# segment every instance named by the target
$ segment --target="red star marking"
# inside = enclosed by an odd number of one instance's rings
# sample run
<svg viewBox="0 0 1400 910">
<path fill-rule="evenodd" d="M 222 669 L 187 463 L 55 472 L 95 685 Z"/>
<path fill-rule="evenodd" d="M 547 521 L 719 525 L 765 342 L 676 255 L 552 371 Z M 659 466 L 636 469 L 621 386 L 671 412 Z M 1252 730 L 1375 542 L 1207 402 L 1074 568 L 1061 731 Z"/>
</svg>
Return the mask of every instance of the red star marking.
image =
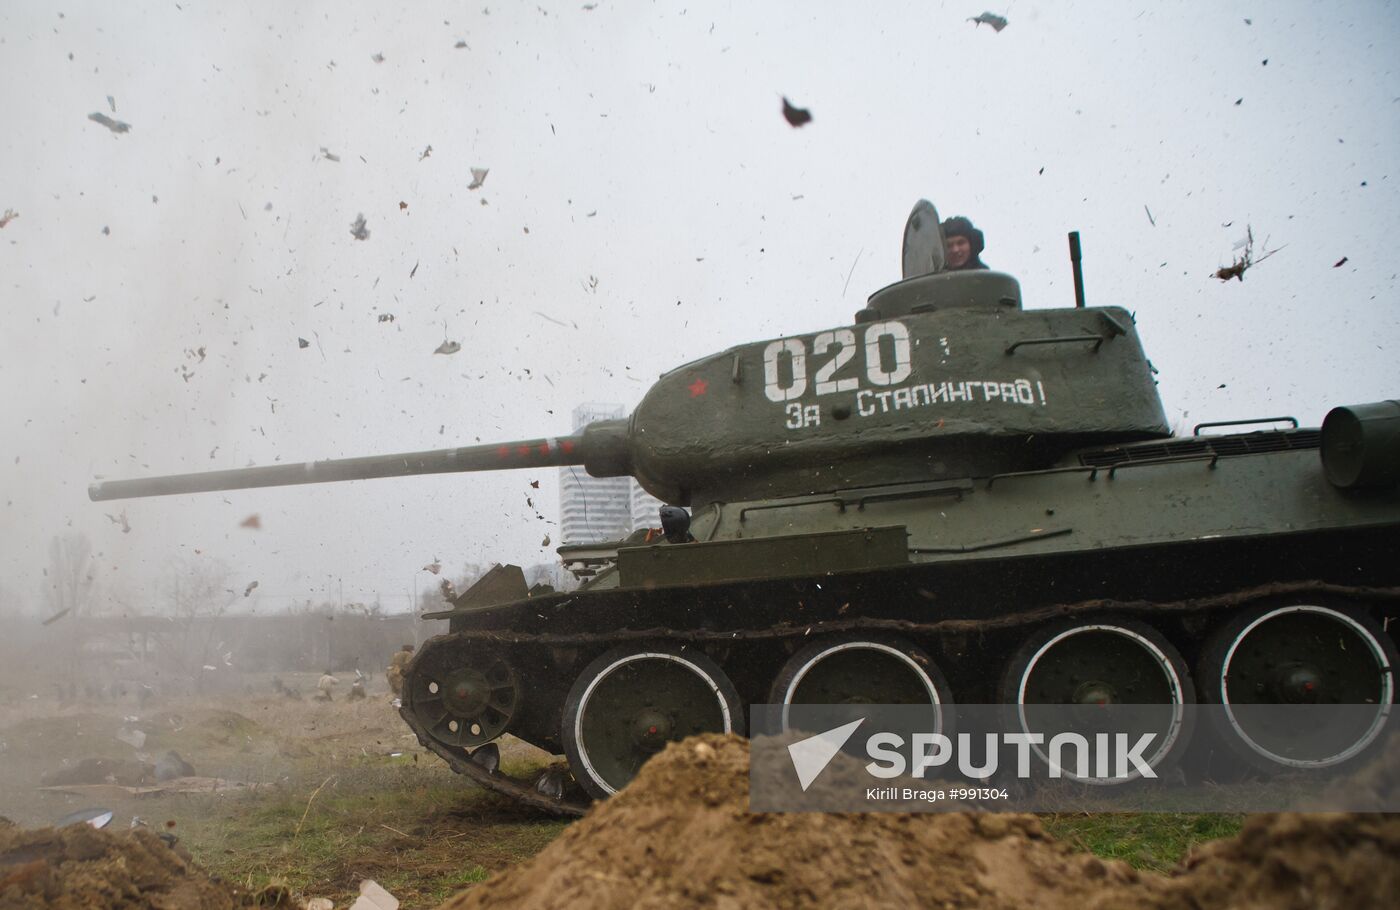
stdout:
<svg viewBox="0 0 1400 910">
<path fill-rule="evenodd" d="M 517 452 L 520 456 L 524 457 L 529 455 L 531 451 L 530 447 L 522 445 L 517 447 Z"/>
<path fill-rule="evenodd" d="M 549 453 L 549 447 L 548 443 L 542 443 L 538 448 L 539 454 L 547 456 Z"/>
<path fill-rule="evenodd" d="M 687 387 L 690 392 L 692 398 L 698 397 L 706 393 L 708 386 L 708 382 L 702 378 L 697 378 L 694 382 Z"/>
<path fill-rule="evenodd" d="M 497 450 L 497 455 L 501 458 L 505 458 L 509 456 L 510 452 L 509 448 L 506 446 L 500 446 Z"/>
<path fill-rule="evenodd" d="M 561 449 L 567 454 L 571 454 L 573 452 L 574 446 L 573 442 L 568 440 L 561 440 Z"/>
</svg>

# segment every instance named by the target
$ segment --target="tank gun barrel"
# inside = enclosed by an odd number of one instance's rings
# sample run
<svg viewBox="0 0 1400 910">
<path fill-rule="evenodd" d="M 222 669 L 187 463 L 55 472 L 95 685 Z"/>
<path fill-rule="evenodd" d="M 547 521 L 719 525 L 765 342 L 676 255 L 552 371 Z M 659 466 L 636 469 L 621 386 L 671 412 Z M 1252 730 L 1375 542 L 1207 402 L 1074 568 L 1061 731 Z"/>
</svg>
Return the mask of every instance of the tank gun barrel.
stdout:
<svg viewBox="0 0 1400 910">
<path fill-rule="evenodd" d="M 575 435 L 378 456 L 359 457 L 153 477 L 90 483 L 87 494 L 93 501 L 205 492 L 224 490 L 331 482 L 427 474 L 504 470 L 585 464 L 595 461 L 599 442 L 612 434 L 588 431 L 605 429 L 596 424 Z"/>
</svg>

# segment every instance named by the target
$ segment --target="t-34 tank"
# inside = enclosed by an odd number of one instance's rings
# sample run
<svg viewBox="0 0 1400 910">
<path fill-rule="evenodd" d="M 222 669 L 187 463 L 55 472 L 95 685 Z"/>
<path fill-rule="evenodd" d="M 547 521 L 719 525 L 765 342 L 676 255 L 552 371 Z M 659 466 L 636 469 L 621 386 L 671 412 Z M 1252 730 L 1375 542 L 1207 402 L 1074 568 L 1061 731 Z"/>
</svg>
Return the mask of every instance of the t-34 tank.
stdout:
<svg viewBox="0 0 1400 910">
<path fill-rule="evenodd" d="M 623 786 L 665 742 L 703 731 L 744 731 L 750 703 L 1139 703 L 1169 705 L 1153 766 L 1176 760 L 1189 744 L 1180 709 L 1195 701 L 1231 704 L 1320 702 L 1372 706 L 1328 737 L 1329 747 L 1300 754 L 1285 731 L 1252 727 L 1242 712 L 1228 710 L 1213 737 L 1246 762 L 1322 769 L 1357 760 L 1393 723 L 1395 643 L 1383 624 L 1400 610 L 1400 401 L 1334 408 L 1317 430 L 1285 417 L 1197 427 L 1190 437 L 1173 437 L 1129 312 L 1110 307 L 1023 310 L 1018 282 L 997 271 L 943 271 L 937 213 L 921 202 L 906 229 L 904 279 L 873 294 L 852 325 L 738 346 L 665 373 L 628 419 L 592 423 L 576 435 L 443 450 L 92 484 L 93 500 L 420 474 L 582 465 L 594 476 L 630 475 L 673 508 L 664 509 L 667 534 L 604 547 L 607 565 L 577 592 L 528 591 L 519 568 L 499 566 L 443 611 L 451 632 L 428 641 L 408 667 L 401 713 L 423 744 L 473 780 L 554 812 L 574 813 Z M 507 733 L 569 759 L 530 781 L 502 774 L 495 739 Z"/>
</svg>

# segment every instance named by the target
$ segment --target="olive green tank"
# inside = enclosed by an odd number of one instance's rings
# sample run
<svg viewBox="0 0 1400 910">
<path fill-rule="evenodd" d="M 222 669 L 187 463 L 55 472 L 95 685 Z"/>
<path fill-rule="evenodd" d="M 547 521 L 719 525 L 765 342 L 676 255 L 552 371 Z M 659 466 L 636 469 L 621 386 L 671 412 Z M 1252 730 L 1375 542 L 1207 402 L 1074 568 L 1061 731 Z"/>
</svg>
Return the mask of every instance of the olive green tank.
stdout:
<svg viewBox="0 0 1400 910">
<path fill-rule="evenodd" d="M 1178 762 L 1196 739 L 1250 764 L 1324 770 L 1360 760 L 1393 723 L 1395 640 L 1385 624 L 1400 611 L 1400 400 L 1334 408 L 1318 430 L 1279 416 L 1196 428 L 1192 436 L 1173 436 L 1130 312 L 1118 306 L 1024 310 L 1017 280 L 997 271 L 944 271 L 937 212 L 921 201 L 906 228 L 904 280 L 875 292 L 849 326 L 745 344 L 665 373 L 627 419 L 593 423 L 575 435 L 421 452 L 92 484 L 92 500 L 409 475 L 582 465 L 594 476 L 631 476 L 664 502 L 664 532 L 593 547 L 562 547 L 561 556 L 595 570 L 579 591 L 527 590 L 520 568 L 499 566 L 433 618 L 448 618 L 450 633 L 429 640 L 407 668 L 401 714 L 423 744 L 476 781 L 552 812 L 575 813 L 622 787 L 664 743 L 703 731 L 743 731 L 750 703 L 1160 703 L 1180 710 L 1192 704 L 1333 703 L 1375 706 L 1312 752 L 1228 709 L 1213 729 L 1176 730 L 1152 763 Z M 496 739 L 508 733 L 568 759 L 528 780 L 502 773 Z"/>
</svg>

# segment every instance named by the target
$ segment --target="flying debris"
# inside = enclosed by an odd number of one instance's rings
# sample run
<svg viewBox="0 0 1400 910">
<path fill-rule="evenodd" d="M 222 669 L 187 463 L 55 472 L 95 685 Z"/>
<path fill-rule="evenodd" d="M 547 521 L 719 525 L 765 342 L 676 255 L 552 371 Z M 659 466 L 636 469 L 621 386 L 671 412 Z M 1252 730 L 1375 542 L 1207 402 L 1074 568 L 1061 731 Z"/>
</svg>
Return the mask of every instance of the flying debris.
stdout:
<svg viewBox="0 0 1400 910">
<path fill-rule="evenodd" d="M 1247 225 L 1247 235 L 1243 245 L 1243 250 L 1238 259 L 1229 266 L 1218 269 L 1212 276 L 1222 281 L 1227 281 L 1233 278 L 1242 282 L 1244 272 L 1255 265 L 1279 251 L 1282 247 L 1266 251 L 1256 258 L 1253 253 L 1253 245 L 1252 228 Z"/>
<path fill-rule="evenodd" d="M 535 489 L 538 489 L 541 483 L 537 480 L 535 480 L 530 482 L 530 486 Z"/>
<path fill-rule="evenodd" d="M 966 21 L 973 21 L 978 28 L 982 24 L 987 24 L 993 28 L 998 33 L 1008 25 L 1008 19 L 989 12 L 985 12 L 975 17 L 971 17 Z"/>
<path fill-rule="evenodd" d="M 382 53 L 377 53 L 372 56 L 371 60 L 377 64 L 384 62 L 385 58 Z"/>
<path fill-rule="evenodd" d="M 326 159 L 333 162 L 339 163 L 341 159 L 338 155 L 330 152 L 327 147 L 320 147 L 320 154 Z"/>
<path fill-rule="evenodd" d="M 1339 268 L 1348 262 L 1348 257 L 1344 256 L 1338 261 L 1334 264 L 1333 268 Z"/>
<path fill-rule="evenodd" d="M 782 100 L 782 112 L 784 117 L 789 124 L 795 128 L 800 127 L 813 120 L 810 110 L 794 107 L 785 95 Z"/>
<path fill-rule="evenodd" d="M 388 313 L 383 314 L 379 314 L 377 318 L 379 323 L 390 323 L 394 322 L 396 318 L 394 314 Z"/>
<path fill-rule="evenodd" d="M 121 525 L 122 533 L 130 533 L 131 529 L 124 510 L 118 516 L 114 516 L 109 513 L 104 513 L 113 523 Z"/>
<path fill-rule="evenodd" d="M 95 112 L 88 115 L 88 119 L 105 127 L 115 134 L 130 132 L 131 126 L 124 122 L 115 120 L 100 112 Z"/>
<path fill-rule="evenodd" d="M 351 235 L 354 239 L 362 241 L 367 239 L 370 233 L 367 228 L 365 218 L 362 213 L 357 213 L 357 219 L 351 224 Z"/>
<path fill-rule="evenodd" d="M 476 168 L 474 167 L 470 169 L 472 176 L 472 180 L 468 187 L 469 190 L 474 190 L 479 188 L 483 185 L 490 168 Z"/>
<path fill-rule="evenodd" d="M 11 209 L 6 209 L 2 217 L 0 215 L 0 228 L 4 228 L 9 223 L 19 217 L 19 213 Z"/>
<path fill-rule="evenodd" d="M 546 534 L 542 541 L 540 546 L 543 548 L 549 547 L 551 543 L 551 538 Z"/>
<path fill-rule="evenodd" d="M 261 529 L 261 523 L 259 514 L 255 513 L 250 515 L 240 523 L 240 527 L 243 527 L 253 529 Z"/>
<path fill-rule="evenodd" d="M 448 355 L 460 352 L 461 346 L 457 341 L 446 340 L 432 353 Z"/>
<path fill-rule="evenodd" d="M 106 95 L 106 99 L 112 112 L 112 113 L 116 113 L 116 106 L 114 96 L 110 95 Z"/>
<path fill-rule="evenodd" d="M 422 571 L 427 571 L 435 575 L 439 574 L 441 570 L 441 563 L 436 556 L 431 563 L 422 567 Z"/>
<path fill-rule="evenodd" d="M 420 155 L 418 160 L 421 161 L 431 156 L 432 151 L 432 147 L 429 143 Z"/>
<path fill-rule="evenodd" d="M 259 581 L 255 580 L 247 585 L 243 594 L 245 598 L 249 597 L 253 590 L 259 587 Z"/>
<path fill-rule="evenodd" d="M 410 272 L 409 276 L 412 280 L 414 278 L 419 267 L 420 262 L 416 261 L 414 266 Z"/>
<path fill-rule="evenodd" d="M 48 626 L 62 618 L 70 612 L 72 608 L 68 607 L 49 617 L 42 621 L 41 625 Z"/>
<path fill-rule="evenodd" d="M 454 48 L 459 49 L 469 49 L 467 44 L 464 40 L 460 40 L 455 43 Z"/>
<path fill-rule="evenodd" d="M 309 341 L 303 338 L 299 337 L 297 338 L 299 349 L 305 349 L 309 347 Z"/>
<path fill-rule="evenodd" d="M 455 600 L 458 595 L 453 584 L 450 579 L 443 578 L 440 583 L 440 589 L 442 597 L 447 601 Z"/>
</svg>

